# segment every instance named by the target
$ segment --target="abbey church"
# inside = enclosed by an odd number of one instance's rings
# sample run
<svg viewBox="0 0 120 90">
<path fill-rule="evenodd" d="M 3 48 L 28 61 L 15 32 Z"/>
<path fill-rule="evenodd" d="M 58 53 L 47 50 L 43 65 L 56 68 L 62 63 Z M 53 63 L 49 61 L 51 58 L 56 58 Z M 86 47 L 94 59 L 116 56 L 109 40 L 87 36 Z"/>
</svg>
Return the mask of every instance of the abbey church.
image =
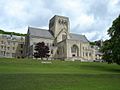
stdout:
<svg viewBox="0 0 120 90">
<path fill-rule="evenodd" d="M 61 16 L 55 15 L 54 17 L 50 19 L 49 24 L 49 30 L 42 29 L 33 27 L 28 27 L 28 30 L 25 42 L 25 56 L 29 58 L 34 58 L 33 56 L 34 50 L 34 46 L 35 48 L 36 43 L 40 42 L 44 42 L 48 47 L 49 45 L 50 52 L 50 56 L 49 58 L 53 60 L 55 59 L 68 60 L 77 60 L 86 61 L 95 60 L 96 56 L 95 49 L 91 47 L 91 46 L 89 42 L 85 36 L 86 35 L 82 35 L 71 33 L 70 32 L 70 22 L 68 17 Z"/>
</svg>

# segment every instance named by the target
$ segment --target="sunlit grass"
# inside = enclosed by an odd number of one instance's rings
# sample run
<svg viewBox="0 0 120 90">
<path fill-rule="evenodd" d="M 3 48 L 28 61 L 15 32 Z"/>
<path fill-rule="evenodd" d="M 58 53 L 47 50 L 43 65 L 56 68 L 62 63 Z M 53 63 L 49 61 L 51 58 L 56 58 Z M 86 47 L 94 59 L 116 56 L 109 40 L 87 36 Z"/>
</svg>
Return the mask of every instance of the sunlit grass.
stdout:
<svg viewBox="0 0 120 90">
<path fill-rule="evenodd" d="M 0 90 L 120 90 L 119 88 L 120 76 L 120 66 L 119 66 L 115 64 L 100 63 L 82 62 L 76 61 L 74 62 L 62 61 L 56 60 L 58 61 L 49 61 L 53 63 L 40 63 L 43 62 L 39 60 L 25 59 L 1 59 L 0 57 Z"/>
</svg>

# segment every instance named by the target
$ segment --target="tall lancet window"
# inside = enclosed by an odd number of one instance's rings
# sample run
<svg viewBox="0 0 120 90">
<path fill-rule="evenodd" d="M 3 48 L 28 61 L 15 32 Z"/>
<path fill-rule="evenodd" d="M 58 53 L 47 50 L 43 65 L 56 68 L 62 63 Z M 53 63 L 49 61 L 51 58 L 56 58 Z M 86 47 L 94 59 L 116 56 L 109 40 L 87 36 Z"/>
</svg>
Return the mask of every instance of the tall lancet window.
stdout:
<svg viewBox="0 0 120 90">
<path fill-rule="evenodd" d="M 67 35 L 65 34 L 62 35 L 62 40 L 65 40 L 67 37 Z"/>
</svg>

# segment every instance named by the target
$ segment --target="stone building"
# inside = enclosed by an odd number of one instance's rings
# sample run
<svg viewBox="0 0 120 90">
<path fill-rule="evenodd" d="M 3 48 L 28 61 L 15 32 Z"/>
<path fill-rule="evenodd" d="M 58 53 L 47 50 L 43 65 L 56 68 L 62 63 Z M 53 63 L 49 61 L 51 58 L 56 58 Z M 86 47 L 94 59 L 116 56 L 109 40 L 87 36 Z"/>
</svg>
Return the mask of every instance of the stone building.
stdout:
<svg viewBox="0 0 120 90">
<path fill-rule="evenodd" d="M 41 29 L 40 28 L 28 27 L 28 30 L 27 35 L 25 41 L 25 52 L 26 57 L 33 58 L 34 58 L 33 56 L 35 44 L 39 42 L 43 42 L 47 45 L 49 46 L 50 50 L 50 59 L 55 59 L 72 60 L 76 60 L 87 61 L 91 61 L 95 59 L 95 52 L 94 48 L 91 48 L 91 46 L 89 42 L 85 36 L 86 35 L 82 35 L 71 33 L 70 32 L 70 25 L 69 18 L 67 17 L 55 15 L 54 17 L 50 19 L 49 24 L 49 30 Z"/>
<path fill-rule="evenodd" d="M 5 58 L 3 57 L 8 58 L 19 58 L 24 57 L 24 49 L 25 37 L 21 36 L 11 35 L 4 34 L 0 34 L 0 58 Z"/>
</svg>

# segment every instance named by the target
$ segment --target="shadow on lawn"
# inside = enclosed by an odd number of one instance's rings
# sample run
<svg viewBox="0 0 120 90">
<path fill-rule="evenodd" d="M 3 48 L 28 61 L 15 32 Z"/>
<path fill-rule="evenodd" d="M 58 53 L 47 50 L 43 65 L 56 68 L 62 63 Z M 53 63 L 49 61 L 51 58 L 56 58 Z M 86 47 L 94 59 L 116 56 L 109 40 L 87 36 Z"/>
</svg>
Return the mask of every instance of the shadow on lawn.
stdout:
<svg viewBox="0 0 120 90">
<path fill-rule="evenodd" d="M 120 73 L 120 68 L 119 67 L 117 68 L 106 66 L 93 65 L 83 65 L 80 67 L 87 69 L 99 71 L 111 72 L 116 73 Z"/>
</svg>

